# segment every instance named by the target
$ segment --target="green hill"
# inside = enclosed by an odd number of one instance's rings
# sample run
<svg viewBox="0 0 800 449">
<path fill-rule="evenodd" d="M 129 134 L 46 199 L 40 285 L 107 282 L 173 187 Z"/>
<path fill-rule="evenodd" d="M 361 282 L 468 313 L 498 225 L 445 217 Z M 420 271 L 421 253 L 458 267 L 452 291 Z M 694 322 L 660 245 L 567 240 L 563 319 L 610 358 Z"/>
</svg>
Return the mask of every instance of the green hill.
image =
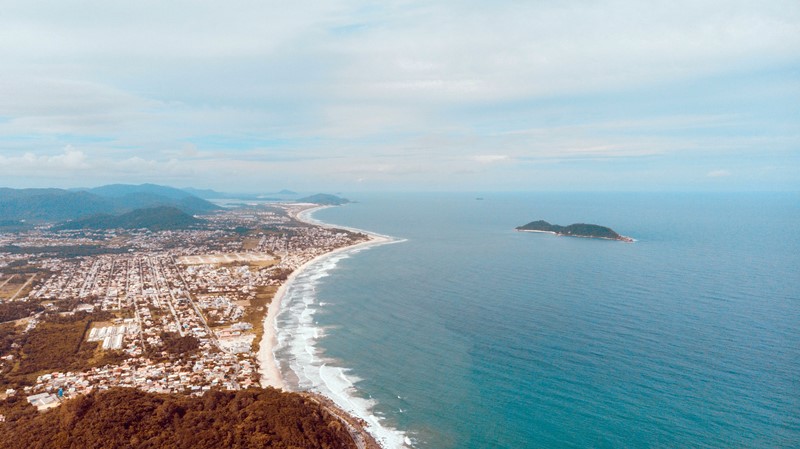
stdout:
<svg viewBox="0 0 800 449">
<path fill-rule="evenodd" d="M 101 214 L 115 215 L 137 209 L 164 206 L 175 207 L 189 214 L 201 214 L 220 209 L 221 207 L 177 189 L 149 184 L 139 186 L 121 185 L 104 186 L 94 189 L 71 190 L 55 189 L 20 189 L 0 188 L 0 217 L 4 220 L 25 220 L 31 222 L 59 222 L 78 219 Z"/>
<path fill-rule="evenodd" d="M 518 231 L 539 232 L 548 232 L 563 236 L 597 238 L 632 242 L 633 239 L 621 235 L 609 228 L 593 224 L 579 223 L 573 224 L 566 226 L 555 225 L 543 220 L 538 220 L 516 228 Z"/>
<path fill-rule="evenodd" d="M 355 444 L 346 427 L 315 401 L 296 393 L 287 393 L 274 389 L 251 389 L 240 391 L 210 391 L 201 397 L 146 393 L 135 389 L 113 388 L 106 391 L 97 391 L 68 401 L 54 409 L 40 414 L 20 395 L 0 402 L 0 414 L 5 414 L 6 422 L 0 422 L 0 446 L 6 449 L 83 448 L 159 448 L 190 449 L 222 448 L 239 449 L 249 448 L 298 449 L 356 449 Z"/>
<path fill-rule="evenodd" d="M 152 208 L 139 209 L 120 215 L 103 214 L 68 222 L 55 227 L 54 230 L 93 229 L 97 230 L 108 229 L 148 229 L 152 231 L 187 229 L 196 227 L 204 222 L 174 207 L 161 206 Z"/>
<path fill-rule="evenodd" d="M 180 189 L 153 184 L 142 184 L 138 185 L 126 184 L 111 184 L 85 190 L 91 193 L 104 197 L 124 197 L 133 194 L 149 194 L 174 199 L 180 199 L 189 196 L 190 194 Z"/>
<path fill-rule="evenodd" d="M 125 184 L 113 184 L 86 190 L 90 193 L 105 198 L 111 199 L 122 207 L 129 210 L 147 207 L 164 206 L 176 207 L 190 214 L 203 213 L 221 209 L 220 207 L 201 198 L 183 190 L 171 187 L 152 184 L 131 185 Z"/>
<path fill-rule="evenodd" d="M 25 220 L 38 222 L 49 221 L 61 221 L 78 217 L 108 212 L 114 209 L 113 201 L 85 192 L 73 192 L 57 189 L 13 189 L 1 188 L 0 193 L 0 216 L 5 220 Z"/>
</svg>

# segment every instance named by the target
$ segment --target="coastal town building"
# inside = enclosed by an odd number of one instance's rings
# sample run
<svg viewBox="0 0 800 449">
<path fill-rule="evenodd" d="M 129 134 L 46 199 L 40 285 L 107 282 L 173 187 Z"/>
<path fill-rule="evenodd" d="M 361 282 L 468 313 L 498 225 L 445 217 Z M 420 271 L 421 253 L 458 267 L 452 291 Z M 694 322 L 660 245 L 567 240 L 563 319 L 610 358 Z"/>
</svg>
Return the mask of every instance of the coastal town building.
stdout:
<svg viewBox="0 0 800 449">
<path fill-rule="evenodd" d="M 236 390 L 259 384 L 256 354 L 268 302 L 278 286 L 285 282 L 289 273 L 315 257 L 367 239 L 366 235 L 302 223 L 294 217 L 309 205 L 284 205 L 261 208 L 228 210 L 206 217 L 209 225 L 204 229 L 150 232 L 146 230 L 52 231 L 44 227 L 17 234 L 0 234 L 0 246 L 22 248 L 20 252 L 0 252 L 0 274 L 4 266 L 25 264 L 35 268 L 32 280 L 15 295 L 0 296 L 0 303 L 17 302 L 39 306 L 43 309 L 17 321 L 23 334 L 33 331 L 52 316 L 90 317 L 82 343 L 95 344 L 95 359 L 113 355 L 116 362 L 77 370 L 58 370 L 40 373 L 32 384 L 21 386 L 29 402 L 41 410 L 57 406 L 63 400 L 99 389 L 124 386 L 151 392 L 200 394 L 215 388 Z M 15 359 L 24 352 L 24 345 L 12 346 L 0 352 L 0 372 L 13 372 Z"/>
</svg>

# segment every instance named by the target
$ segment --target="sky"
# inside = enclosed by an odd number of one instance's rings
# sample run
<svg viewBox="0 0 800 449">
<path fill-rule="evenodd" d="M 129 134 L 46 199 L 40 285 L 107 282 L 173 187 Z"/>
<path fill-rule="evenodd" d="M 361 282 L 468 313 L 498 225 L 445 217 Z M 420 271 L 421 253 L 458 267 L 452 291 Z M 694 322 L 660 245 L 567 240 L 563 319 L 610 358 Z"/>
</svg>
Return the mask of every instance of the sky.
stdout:
<svg viewBox="0 0 800 449">
<path fill-rule="evenodd" d="M 12 187 L 87 187 L 110 183 L 154 183 L 240 192 L 265 192 L 285 188 L 303 191 L 419 190 L 424 191 L 592 190 L 607 191 L 709 191 L 800 190 L 800 2 L 796 0 L 632 0 L 448 1 L 268 0 L 186 1 L 0 0 L 0 185 Z"/>
</svg>

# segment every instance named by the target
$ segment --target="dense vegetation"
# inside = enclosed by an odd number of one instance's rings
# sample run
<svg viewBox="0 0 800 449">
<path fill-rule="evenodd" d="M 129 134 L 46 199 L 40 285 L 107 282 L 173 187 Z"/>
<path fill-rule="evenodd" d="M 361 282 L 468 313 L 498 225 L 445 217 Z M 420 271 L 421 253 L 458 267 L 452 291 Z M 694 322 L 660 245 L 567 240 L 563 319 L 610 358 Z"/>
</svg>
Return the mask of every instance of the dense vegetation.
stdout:
<svg viewBox="0 0 800 449">
<path fill-rule="evenodd" d="M 589 237 L 622 240 L 628 239 L 620 235 L 611 229 L 607 227 L 591 224 L 579 223 L 566 226 L 554 225 L 542 220 L 538 220 L 516 228 L 517 230 L 528 231 L 539 231 L 552 232 L 560 235 L 584 237 Z"/>
<path fill-rule="evenodd" d="M 68 316 L 64 317 L 52 317 L 47 321 L 40 323 L 32 330 L 25 335 L 22 347 L 22 355 L 19 366 L 15 373 L 21 375 L 67 368 L 80 369 L 83 361 L 93 355 L 94 347 L 82 347 L 83 337 L 90 323 L 88 316 Z"/>
<path fill-rule="evenodd" d="M 17 320 L 23 318 L 25 318 L 37 312 L 42 312 L 45 308 L 38 303 L 31 301 L 13 301 L 7 302 L 0 303 L 0 323 Z"/>
<path fill-rule="evenodd" d="M 102 214 L 79 220 L 70 221 L 54 228 L 54 230 L 89 229 L 103 230 L 108 229 L 148 229 L 152 231 L 187 229 L 196 227 L 204 222 L 174 207 L 160 206 L 155 208 L 138 209 L 118 216 Z"/>
<path fill-rule="evenodd" d="M 176 332 L 163 332 L 160 336 L 162 340 L 163 351 L 171 355 L 180 355 L 186 357 L 190 356 L 197 352 L 200 346 L 199 340 L 195 337 L 191 335 L 181 336 Z"/>
<path fill-rule="evenodd" d="M 13 323 L 0 323 L 0 354 L 4 355 L 10 351 L 18 340 L 21 334 L 21 330 Z"/>
<path fill-rule="evenodd" d="M 218 206 L 180 190 L 162 186 L 145 184 L 137 186 L 127 185 L 118 185 L 106 186 L 84 191 L 74 191 L 58 189 L 20 189 L 0 188 L 0 216 L 6 222 L 25 220 L 37 222 L 56 222 L 81 218 L 99 214 L 117 214 L 137 209 L 164 206 L 174 207 L 190 214 L 204 213 L 220 209 Z"/>
<path fill-rule="evenodd" d="M 155 448 L 196 449 L 215 448 L 332 449 L 356 447 L 345 427 L 314 401 L 294 393 L 284 393 L 274 389 L 252 389 L 241 391 L 211 391 L 200 397 L 152 394 L 130 389 L 116 388 L 101 392 L 96 392 L 69 401 L 57 408 L 37 415 L 32 408 L 17 397 L 0 403 L 0 412 L 6 415 L 7 421 L 0 424 L 0 446 L 7 449 L 72 448 Z"/>
<path fill-rule="evenodd" d="M 107 351 L 98 357 L 97 350 L 99 342 L 84 342 L 84 336 L 92 321 L 108 319 L 107 312 L 99 312 L 91 315 L 83 312 L 64 316 L 56 314 L 47 315 L 35 328 L 24 334 L 20 333 L 18 328 L 13 328 L 10 323 L 0 329 L 0 337 L 3 346 L 7 351 L 12 343 L 16 343 L 20 347 L 12 353 L 17 361 L 11 370 L 5 370 L 0 376 L 0 387 L 29 385 L 41 374 L 56 371 L 82 371 L 95 366 L 101 366 L 118 358 L 113 352 Z"/>
</svg>

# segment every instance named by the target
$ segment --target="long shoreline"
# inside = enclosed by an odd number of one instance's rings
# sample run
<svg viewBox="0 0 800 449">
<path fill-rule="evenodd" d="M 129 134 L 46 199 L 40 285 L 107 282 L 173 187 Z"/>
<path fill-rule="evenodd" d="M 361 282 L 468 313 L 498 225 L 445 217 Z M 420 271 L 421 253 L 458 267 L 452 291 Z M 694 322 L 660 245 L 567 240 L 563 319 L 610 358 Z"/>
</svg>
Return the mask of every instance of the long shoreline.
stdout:
<svg viewBox="0 0 800 449">
<path fill-rule="evenodd" d="M 317 206 L 305 209 L 293 216 L 297 220 L 311 225 L 337 229 L 345 229 L 367 235 L 369 240 L 338 248 L 317 256 L 303 264 L 293 271 L 276 292 L 268 306 L 268 310 L 264 322 L 264 332 L 261 340 L 257 357 L 261 378 L 260 382 L 262 387 L 268 386 L 286 391 L 286 386 L 276 360 L 274 352 L 277 344 L 276 333 L 277 319 L 283 299 L 288 289 L 293 284 L 296 277 L 313 264 L 339 253 L 355 249 L 389 243 L 395 241 L 390 237 L 358 229 L 326 224 L 310 218 L 312 212 L 332 206 Z"/>
</svg>

